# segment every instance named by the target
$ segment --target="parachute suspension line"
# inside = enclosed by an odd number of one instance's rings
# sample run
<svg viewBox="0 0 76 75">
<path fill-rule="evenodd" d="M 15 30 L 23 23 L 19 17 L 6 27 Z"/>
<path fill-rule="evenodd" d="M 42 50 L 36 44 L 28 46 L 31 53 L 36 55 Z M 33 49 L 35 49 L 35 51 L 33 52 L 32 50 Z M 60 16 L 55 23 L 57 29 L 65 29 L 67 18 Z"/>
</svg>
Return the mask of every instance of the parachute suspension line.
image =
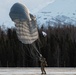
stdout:
<svg viewBox="0 0 76 75">
<path fill-rule="evenodd" d="M 23 47 L 23 44 L 22 46 L 22 50 L 25 54 L 27 56 L 33 59 L 34 59 L 32 55 L 30 54 L 30 56 L 26 53 Z M 27 49 L 29 52 L 30 53 L 29 48 L 25 45 Z M 28 61 L 29 61 L 29 60 L 28 59 Z"/>
<path fill-rule="evenodd" d="M 33 56 L 34 55 L 31 49 L 33 49 L 31 47 L 33 46 L 29 44 L 29 47 L 26 46 L 27 49 L 30 54 L 30 56 L 29 57 L 33 59 L 34 59 Z"/>
<path fill-rule="evenodd" d="M 39 52 L 34 43 L 32 45 L 37 53 L 38 53 L 39 56 L 36 56 L 40 59 L 41 56 L 42 58 L 42 54 Z"/>
<path fill-rule="evenodd" d="M 22 45 L 22 50 L 25 54 L 27 56 L 33 59 L 34 59 L 34 58 L 30 56 L 26 53 L 24 49 L 23 44 Z M 30 49 L 26 46 L 28 50 Z M 25 61 L 29 61 L 31 60 L 27 60 Z M 21 54 L 23 55 L 22 51 Z M 32 60 L 31 62 L 33 62 Z M 30 52 L 30 51 L 29 50 L 29 52 Z"/>
</svg>

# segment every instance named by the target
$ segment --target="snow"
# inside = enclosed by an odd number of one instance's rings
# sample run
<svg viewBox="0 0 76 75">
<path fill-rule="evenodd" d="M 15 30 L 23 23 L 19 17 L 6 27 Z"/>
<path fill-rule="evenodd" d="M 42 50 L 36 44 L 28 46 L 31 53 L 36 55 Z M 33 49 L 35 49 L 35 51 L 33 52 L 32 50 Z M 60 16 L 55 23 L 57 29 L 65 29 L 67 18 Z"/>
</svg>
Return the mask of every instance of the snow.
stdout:
<svg viewBox="0 0 76 75">
<path fill-rule="evenodd" d="M 76 5 L 75 2 L 76 4 L 76 0 L 55 0 L 52 4 L 48 4 L 47 6 L 40 10 L 39 10 L 37 14 L 36 13 L 38 21 L 36 21 L 40 23 L 38 24 L 42 24 L 40 25 L 45 24 L 48 25 L 46 24 L 47 22 L 48 21 L 53 19 L 51 18 L 55 18 L 57 15 L 63 15 L 70 18 L 71 19 L 72 19 L 71 21 L 71 23 L 73 19 L 74 20 L 76 20 L 76 7 L 75 9 Z M 75 21 L 73 21 L 73 24 L 74 24 Z M 75 23 L 75 25 L 76 25 L 76 24 Z"/>
<path fill-rule="evenodd" d="M 17 68 L 19 67 L 15 68 L 0 68 L 0 75 L 41 75 L 41 72 L 40 67 L 31 67 L 33 68 L 29 67 L 30 68 L 27 67 L 23 68 L 25 67 L 21 68 Z M 50 68 L 45 68 L 47 75 L 75 75 L 76 73 L 76 68 L 54 68 L 56 67 L 52 68 L 54 67 L 48 67 Z"/>
</svg>

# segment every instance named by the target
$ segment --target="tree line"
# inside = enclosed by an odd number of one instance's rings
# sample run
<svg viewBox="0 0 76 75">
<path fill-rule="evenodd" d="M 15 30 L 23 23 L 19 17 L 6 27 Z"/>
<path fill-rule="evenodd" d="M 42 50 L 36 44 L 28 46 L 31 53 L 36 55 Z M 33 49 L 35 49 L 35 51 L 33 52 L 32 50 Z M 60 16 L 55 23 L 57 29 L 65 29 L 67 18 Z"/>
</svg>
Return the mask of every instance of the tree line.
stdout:
<svg viewBox="0 0 76 75">
<path fill-rule="evenodd" d="M 38 40 L 34 43 L 36 43 L 36 46 L 39 50 L 41 54 L 45 57 L 48 64 L 48 67 L 76 67 L 76 27 L 72 25 L 62 25 L 64 26 L 58 25 L 53 27 L 48 25 L 48 26 L 46 29 L 43 25 L 41 28 L 38 28 L 39 36 L 39 40 Z M 18 40 L 18 37 L 17 37 L 15 28 L 8 28 L 6 31 L 4 30 L 0 27 L 0 67 L 39 67 L 40 65 L 40 61 L 39 63 L 38 59 L 33 58 L 30 53 L 31 51 L 29 50 L 30 46 L 22 43 Z M 45 37 L 43 36 L 42 31 L 46 32 L 47 34 L 47 36 Z"/>
</svg>

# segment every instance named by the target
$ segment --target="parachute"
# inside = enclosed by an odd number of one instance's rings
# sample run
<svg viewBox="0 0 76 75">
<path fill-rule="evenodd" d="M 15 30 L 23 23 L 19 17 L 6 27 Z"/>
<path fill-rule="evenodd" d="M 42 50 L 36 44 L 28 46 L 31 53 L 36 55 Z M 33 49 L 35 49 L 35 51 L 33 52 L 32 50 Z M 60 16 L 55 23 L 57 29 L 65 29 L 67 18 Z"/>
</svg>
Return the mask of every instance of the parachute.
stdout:
<svg viewBox="0 0 76 75">
<path fill-rule="evenodd" d="M 26 9 L 28 8 L 23 5 L 19 3 L 15 3 L 11 8 L 10 13 L 9 14 L 11 19 L 13 19 L 11 20 L 15 22 L 16 30 L 17 35 L 19 40 L 23 43 L 26 44 L 31 44 L 38 39 L 38 32 L 37 28 L 36 19 L 32 14 L 30 14 L 28 9 Z"/>
<path fill-rule="evenodd" d="M 26 7 L 23 5 L 19 3 L 15 3 L 12 7 L 10 11 L 9 15 L 13 22 L 14 21 L 15 22 L 16 30 L 17 35 L 19 40 L 23 43 L 25 44 L 29 44 L 31 51 L 30 49 L 30 53 L 34 56 L 35 59 L 37 57 L 40 61 L 42 57 L 43 58 L 42 56 L 36 47 L 35 43 L 33 42 L 36 41 L 38 38 L 38 32 L 37 28 L 36 19 L 32 14 L 30 14 L 27 8 L 28 7 Z"/>
</svg>

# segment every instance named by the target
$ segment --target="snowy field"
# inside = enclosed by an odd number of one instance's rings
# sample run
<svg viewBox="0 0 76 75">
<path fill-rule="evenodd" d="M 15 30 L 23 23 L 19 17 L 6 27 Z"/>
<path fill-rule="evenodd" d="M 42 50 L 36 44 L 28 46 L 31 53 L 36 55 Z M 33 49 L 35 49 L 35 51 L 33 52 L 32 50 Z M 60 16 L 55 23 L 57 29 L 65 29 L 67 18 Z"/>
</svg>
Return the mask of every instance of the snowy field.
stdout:
<svg viewBox="0 0 76 75">
<path fill-rule="evenodd" d="M 40 67 L 38 68 L 34 67 L 32 68 L 0 68 L 0 75 L 41 75 L 41 71 Z M 46 69 L 46 73 L 48 73 L 45 75 L 76 75 L 76 68 L 52 68 L 48 67 L 50 68 L 44 68 Z"/>
</svg>

